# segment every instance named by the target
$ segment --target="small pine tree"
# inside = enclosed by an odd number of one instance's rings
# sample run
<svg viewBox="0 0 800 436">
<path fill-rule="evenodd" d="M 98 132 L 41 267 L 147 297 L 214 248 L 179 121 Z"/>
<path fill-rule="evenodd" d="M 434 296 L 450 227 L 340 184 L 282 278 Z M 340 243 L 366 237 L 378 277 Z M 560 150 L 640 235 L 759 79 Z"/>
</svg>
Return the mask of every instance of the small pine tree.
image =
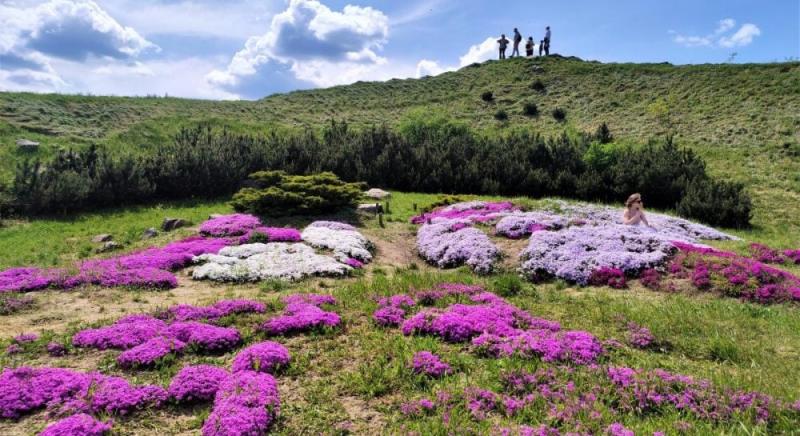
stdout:
<svg viewBox="0 0 800 436">
<path fill-rule="evenodd" d="M 602 144 L 607 144 L 613 142 L 614 138 L 610 131 L 610 130 L 604 121 L 598 128 L 595 134 L 595 139 Z"/>
</svg>

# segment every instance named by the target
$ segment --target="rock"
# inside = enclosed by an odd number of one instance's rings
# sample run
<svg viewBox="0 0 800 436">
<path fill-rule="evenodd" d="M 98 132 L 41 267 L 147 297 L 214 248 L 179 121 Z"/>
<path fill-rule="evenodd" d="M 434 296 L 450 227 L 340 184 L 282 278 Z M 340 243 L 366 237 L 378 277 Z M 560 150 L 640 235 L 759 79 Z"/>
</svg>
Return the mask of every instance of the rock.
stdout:
<svg viewBox="0 0 800 436">
<path fill-rule="evenodd" d="M 24 149 L 33 150 L 37 149 L 40 144 L 39 142 L 32 141 L 25 139 L 17 139 L 16 144 L 20 149 Z"/>
<path fill-rule="evenodd" d="M 158 235 L 158 231 L 156 229 L 151 227 L 145 230 L 142 235 L 142 239 L 150 239 L 155 237 Z"/>
<path fill-rule="evenodd" d="M 367 197 L 377 199 L 382 199 L 387 198 L 391 196 L 391 193 L 377 188 L 373 188 L 368 190 L 363 194 Z"/>
<path fill-rule="evenodd" d="M 92 242 L 95 243 L 99 243 L 111 241 L 113 239 L 112 235 L 108 234 L 98 234 L 92 238 Z"/>
<path fill-rule="evenodd" d="M 220 214 L 216 213 L 214 214 L 210 214 L 208 218 L 209 220 L 219 218 L 223 216 L 223 214 Z"/>
<path fill-rule="evenodd" d="M 383 208 L 380 204 L 372 203 L 368 203 L 364 204 L 358 204 L 357 211 L 361 213 L 374 214 L 378 214 L 376 213 L 382 212 Z"/>
<path fill-rule="evenodd" d="M 165 218 L 160 228 L 164 231 L 171 231 L 178 228 L 184 227 L 189 225 L 189 222 L 186 220 L 178 218 Z"/>
<path fill-rule="evenodd" d="M 102 253 L 116 250 L 122 247 L 122 245 L 116 242 L 112 241 L 105 241 L 102 246 L 96 249 L 97 254 L 98 253 Z"/>
</svg>

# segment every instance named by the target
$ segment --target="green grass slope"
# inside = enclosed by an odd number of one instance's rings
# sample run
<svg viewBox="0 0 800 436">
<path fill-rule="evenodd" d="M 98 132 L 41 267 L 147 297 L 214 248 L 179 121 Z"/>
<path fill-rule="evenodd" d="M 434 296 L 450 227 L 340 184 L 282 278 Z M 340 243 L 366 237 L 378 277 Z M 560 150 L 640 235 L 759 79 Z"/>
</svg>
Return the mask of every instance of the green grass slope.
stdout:
<svg viewBox="0 0 800 436">
<path fill-rule="evenodd" d="M 237 131 L 258 132 L 307 126 L 317 128 L 330 119 L 346 120 L 356 125 L 395 124 L 412 111 L 442 111 L 490 134 L 519 127 L 554 134 L 565 131 L 590 131 L 606 121 L 616 137 L 626 141 L 642 141 L 671 131 L 681 145 L 692 147 L 704 156 L 714 174 L 746 182 L 755 199 L 757 212 L 755 225 L 768 226 L 782 232 L 795 231 L 800 201 L 800 63 L 699 65 L 675 66 L 668 64 L 604 64 L 554 56 L 549 58 L 491 61 L 434 77 L 364 83 L 270 96 L 259 101 L 219 102 L 166 98 L 102 97 L 0 93 L 0 180 L 8 180 L 17 161 L 27 156 L 47 156 L 59 147 L 75 147 L 97 142 L 115 150 L 142 151 L 167 140 L 180 127 L 200 122 L 225 125 Z M 42 142 L 39 152 L 18 151 L 13 142 L 20 137 Z M 524 116 L 522 105 L 533 102 L 538 106 L 539 116 Z M 555 107 L 566 111 L 566 120 L 558 123 L 550 114 Z M 499 122 L 493 116 L 500 108 L 508 113 L 509 121 Z M 492 91 L 494 99 L 488 103 L 480 98 L 483 92 Z"/>
</svg>

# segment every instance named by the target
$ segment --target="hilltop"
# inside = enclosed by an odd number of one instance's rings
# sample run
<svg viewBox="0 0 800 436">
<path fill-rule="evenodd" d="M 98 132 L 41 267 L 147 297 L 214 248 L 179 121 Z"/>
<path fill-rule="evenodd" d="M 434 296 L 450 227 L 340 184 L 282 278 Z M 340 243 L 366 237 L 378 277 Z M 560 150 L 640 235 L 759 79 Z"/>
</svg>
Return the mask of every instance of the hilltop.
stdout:
<svg viewBox="0 0 800 436">
<path fill-rule="evenodd" d="M 792 224 L 796 212 L 790 205 L 800 201 L 800 63 L 695 65 L 677 66 L 666 64 L 606 64 L 554 56 L 543 59 L 517 59 L 476 64 L 433 77 L 365 83 L 275 95 L 256 101 L 206 101 L 170 98 L 104 97 L 0 93 L 0 176 L 9 179 L 15 162 L 28 155 L 46 156 L 59 147 L 72 147 L 95 143 L 108 146 L 112 150 L 145 151 L 153 145 L 171 140 L 171 135 L 182 127 L 200 122 L 227 126 L 235 131 L 262 133 L 276 129 L 318 128 L 333 118 L 358 126 L 382 124 L 394 125 L 413 112 L 440 112 L 491 134 L 522 128 L 550 134 L 592 131 L 604 121 L 619 140 L 641 142 L 672 132 L 678 144 L 696 149 L 707 161 L 713 174 L 745 182 L 750 187 L 758 210 L 769 204 L 780 225 Z M 22 137 L 43 143 L 38 152 L 15 150 L 14 141 Z M 523 107 L 531 102 L 537 106 L 538 116 L 524 116 Z M 558 123 L 550 113 L 558 107 L 566 113 L 565 121 Z M 507 122 L 494 119 L 500 109 L 508 115 Z M 481 98 L 485 92 L 492 92 L 491 102 Z"/>
</svg>

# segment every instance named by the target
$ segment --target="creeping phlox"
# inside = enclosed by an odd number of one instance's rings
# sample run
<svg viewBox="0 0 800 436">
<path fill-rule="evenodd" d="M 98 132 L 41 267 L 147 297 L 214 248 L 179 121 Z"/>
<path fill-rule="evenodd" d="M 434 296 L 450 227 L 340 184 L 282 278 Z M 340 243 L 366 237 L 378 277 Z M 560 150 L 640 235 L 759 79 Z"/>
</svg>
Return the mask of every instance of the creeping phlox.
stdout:
<svg viewBox="0 0 800 436">
<path fill-rule="evenodd" d="M 413 356 L 412 363 L 412 368 L 415 373 L 425 375 L 432 377 L 440 377 L 452 373 L 451 367 L 446 363 L 441 361 L 440 357 L 428 351 L 420 351 Z"/>
<path fill-rule="evenodd" d="M 261 226 L 248 231 L 239 238 L 239 244 L 245 244 L 251 242 L 258 242 L 253 239 L 259 239 L 259 238 L 268 242 L 299 242 L 302 240 L 300 232 L 296 229 L 292 228 L 268 227 Z"/>
<path fill-rule="evenodd" d="M 89 415 L 84 413 L 80 413 L 63 419 L 47 427 L 39 436 L 65 436 L 69 435 L 80 436 L 101 436 L 107 433 L 111 430 L 112 425 L 111 421 L 100 421 Z"/>
<path fill-rule="evenodd" d="M 483 231 L 468 225 L 464 221 L 442 220 L 435 223 L 424 225 L 418 230 L 416 244 L 420 256 L 428 262 L 442 268 L 455 267 L 465 264 L 471 267 L 475 272 L 483 274 L 491 272 L 495 261 L 500 257 L 501 252 Z"/>
<path fill-rule="evenodd" d="M 73 336 L 73 346 L 101 349 L 119 349 L 125 351 L 119 355 L 117 361 L 123 367 L 147 366 L 153 365 L 166 356 L 182 353 L 186 348 L 197 351 L 214 353 L 227 351 L 237 346 L 242 341 L 239 332 L 234 328 L 225 328 L 188 319 L 202 319 L 215 320 L 234 313 L 261 312 L 265 310 L 263 303 L 246 300 L 225 300 L 204 308 L 184 305 L 171 308 L 160 314 L 167 321 L 143 314 L 125 316 L 109 326 L 82 330 Z"/>
<path fill-rule="evenodd" d="M 335 304 L 335 299 L 330 296 L 314 294 L 298 294 L 284 298 L 285 307 L 283 315 L 269 319 L 261 325 L 260 329 L 271 335 L 283 335 L 320 329 L 337 327 L 342 320 L 337 313 L 323 310 L 320 306 L 327 304 Z"/>
<path fill-rule="evenodd" d="M 355 268 L 360 268 L 372 259 L 370 251 L 371 245 L 368 240 L 351 226 L 347 224 L 327 221 L 317 221 L 308 226 L 301 234 L 291 229 L 280 229 L 266 230 L 268 243 L 251 243 L 223 248 L 216 254 L 206 254 L 194 258 L 194 262 L 203 264 L 194 269 L 192 276 L 195 279 L 208 279 L 218 281 L 243 282 L 271 279 L 298 280 L 308 276 L 344 276 Z M 334 256 L 318 254 L 313 247 L 331 250 Z M 253 232 L 258 232 L 260 228 L 255 228 Z M 246 234 L 247 240 L 253 239 Z"/>
<path fill-rule="evenodd" d="M 235 213 L 237 214 L 223 215 L 213 217 L 201 224 L 199 230 L 201 234 L 220 237 L 225 236 L 240 236 L 260 226 L 261 224 L 260 220 L 252 215 Z"/>
<path fill-rule="evenodd" d="M 184 366 L 172 380 L 168 389 L 169 397 L 180 403 L 188 403 L 209 401 L 213 399 L 221 383 L 229 376 L 229 372 L 223 368 L 211 365 L 192 365 L 188 366 Z"/>
<path fill-rule="evenodd" d="M 439 208 L 427 213 L 412 217 L 411 224 L 423 224 L 437 222 L 435 221 L 465 220 L 473 222 L 486 222 L 503 216 L 511 212 L 519 210 L 512 203 L 507 201 L 501 202 L 470 201 L 457 203 Z"/>
<path fill-rule="evenodd" d="M 401 323 L 401 329 L 404 335 L 433 335 L 453 343 L 470 342 L 477 353 L 494 357 L 502 357 L 514 355 L 551 361 L 571 362 L 580 365 L 594 363 L 604 353 L 601 341 L 586 331 L 562 331 L 557 322 L 536 318 L 494 294 L 472 286 L 445 285 L 433 290 L 443 297 L 449 295 L 461 295 L 473 304 L 456 303 L 444 308 L 425 308 L 405 320 L 391 319 L 392 323 Z M 401 294 L 392 303 L 392 298 L 385 300 L 381 309 L 373 315 L 378 323 L 383 323 L 379 315 L 382 308 L 393 307 L 405 310 L 412 307 L 413 300 Z M 430 295 L 421 296 L 431 302 Z"/>
<path fill-rule="evenodd" d="M 518 370 L 504 372 L 500 376 L 501 391 L 497 392 L 473 386 L 457 392 L 439 391 L 435 399 L 421 399 L 401 404 L 400 409 L 404 415 L 429 415 L 441 412 L 443 420 L 447 420 L 454 408 L 462 408 L 476 420 L 487 420 L 494 414 L 508 416 L 538 416 L 545 423 L 536 428 L 523 426 L 513 433 L 511 429 L 499 429 L 498 434 L 543 435 L 584 434 L 633 435 L 632 431 L 618 422 L 611 422 L 630 416 L 648 417 L 658 422 L 657 416 L 668 416 L 677 413 L 711 425 L 743 423 L 768 426 L 780 422 L 791 423 L 800 409 L 795 405 L 788 404 L 761 393 L 718 388 L 708 381 L 660 370 L 642 370 L 622 367 L 590 365 L 578 368 L 565 366 L 541 368 L 533 372 Z M 689 426 L 686 421 L 677 421 L 679 426 Z M 671 430 L 680 432 L 687 429 L 676 428 Z"/>
</svg>

